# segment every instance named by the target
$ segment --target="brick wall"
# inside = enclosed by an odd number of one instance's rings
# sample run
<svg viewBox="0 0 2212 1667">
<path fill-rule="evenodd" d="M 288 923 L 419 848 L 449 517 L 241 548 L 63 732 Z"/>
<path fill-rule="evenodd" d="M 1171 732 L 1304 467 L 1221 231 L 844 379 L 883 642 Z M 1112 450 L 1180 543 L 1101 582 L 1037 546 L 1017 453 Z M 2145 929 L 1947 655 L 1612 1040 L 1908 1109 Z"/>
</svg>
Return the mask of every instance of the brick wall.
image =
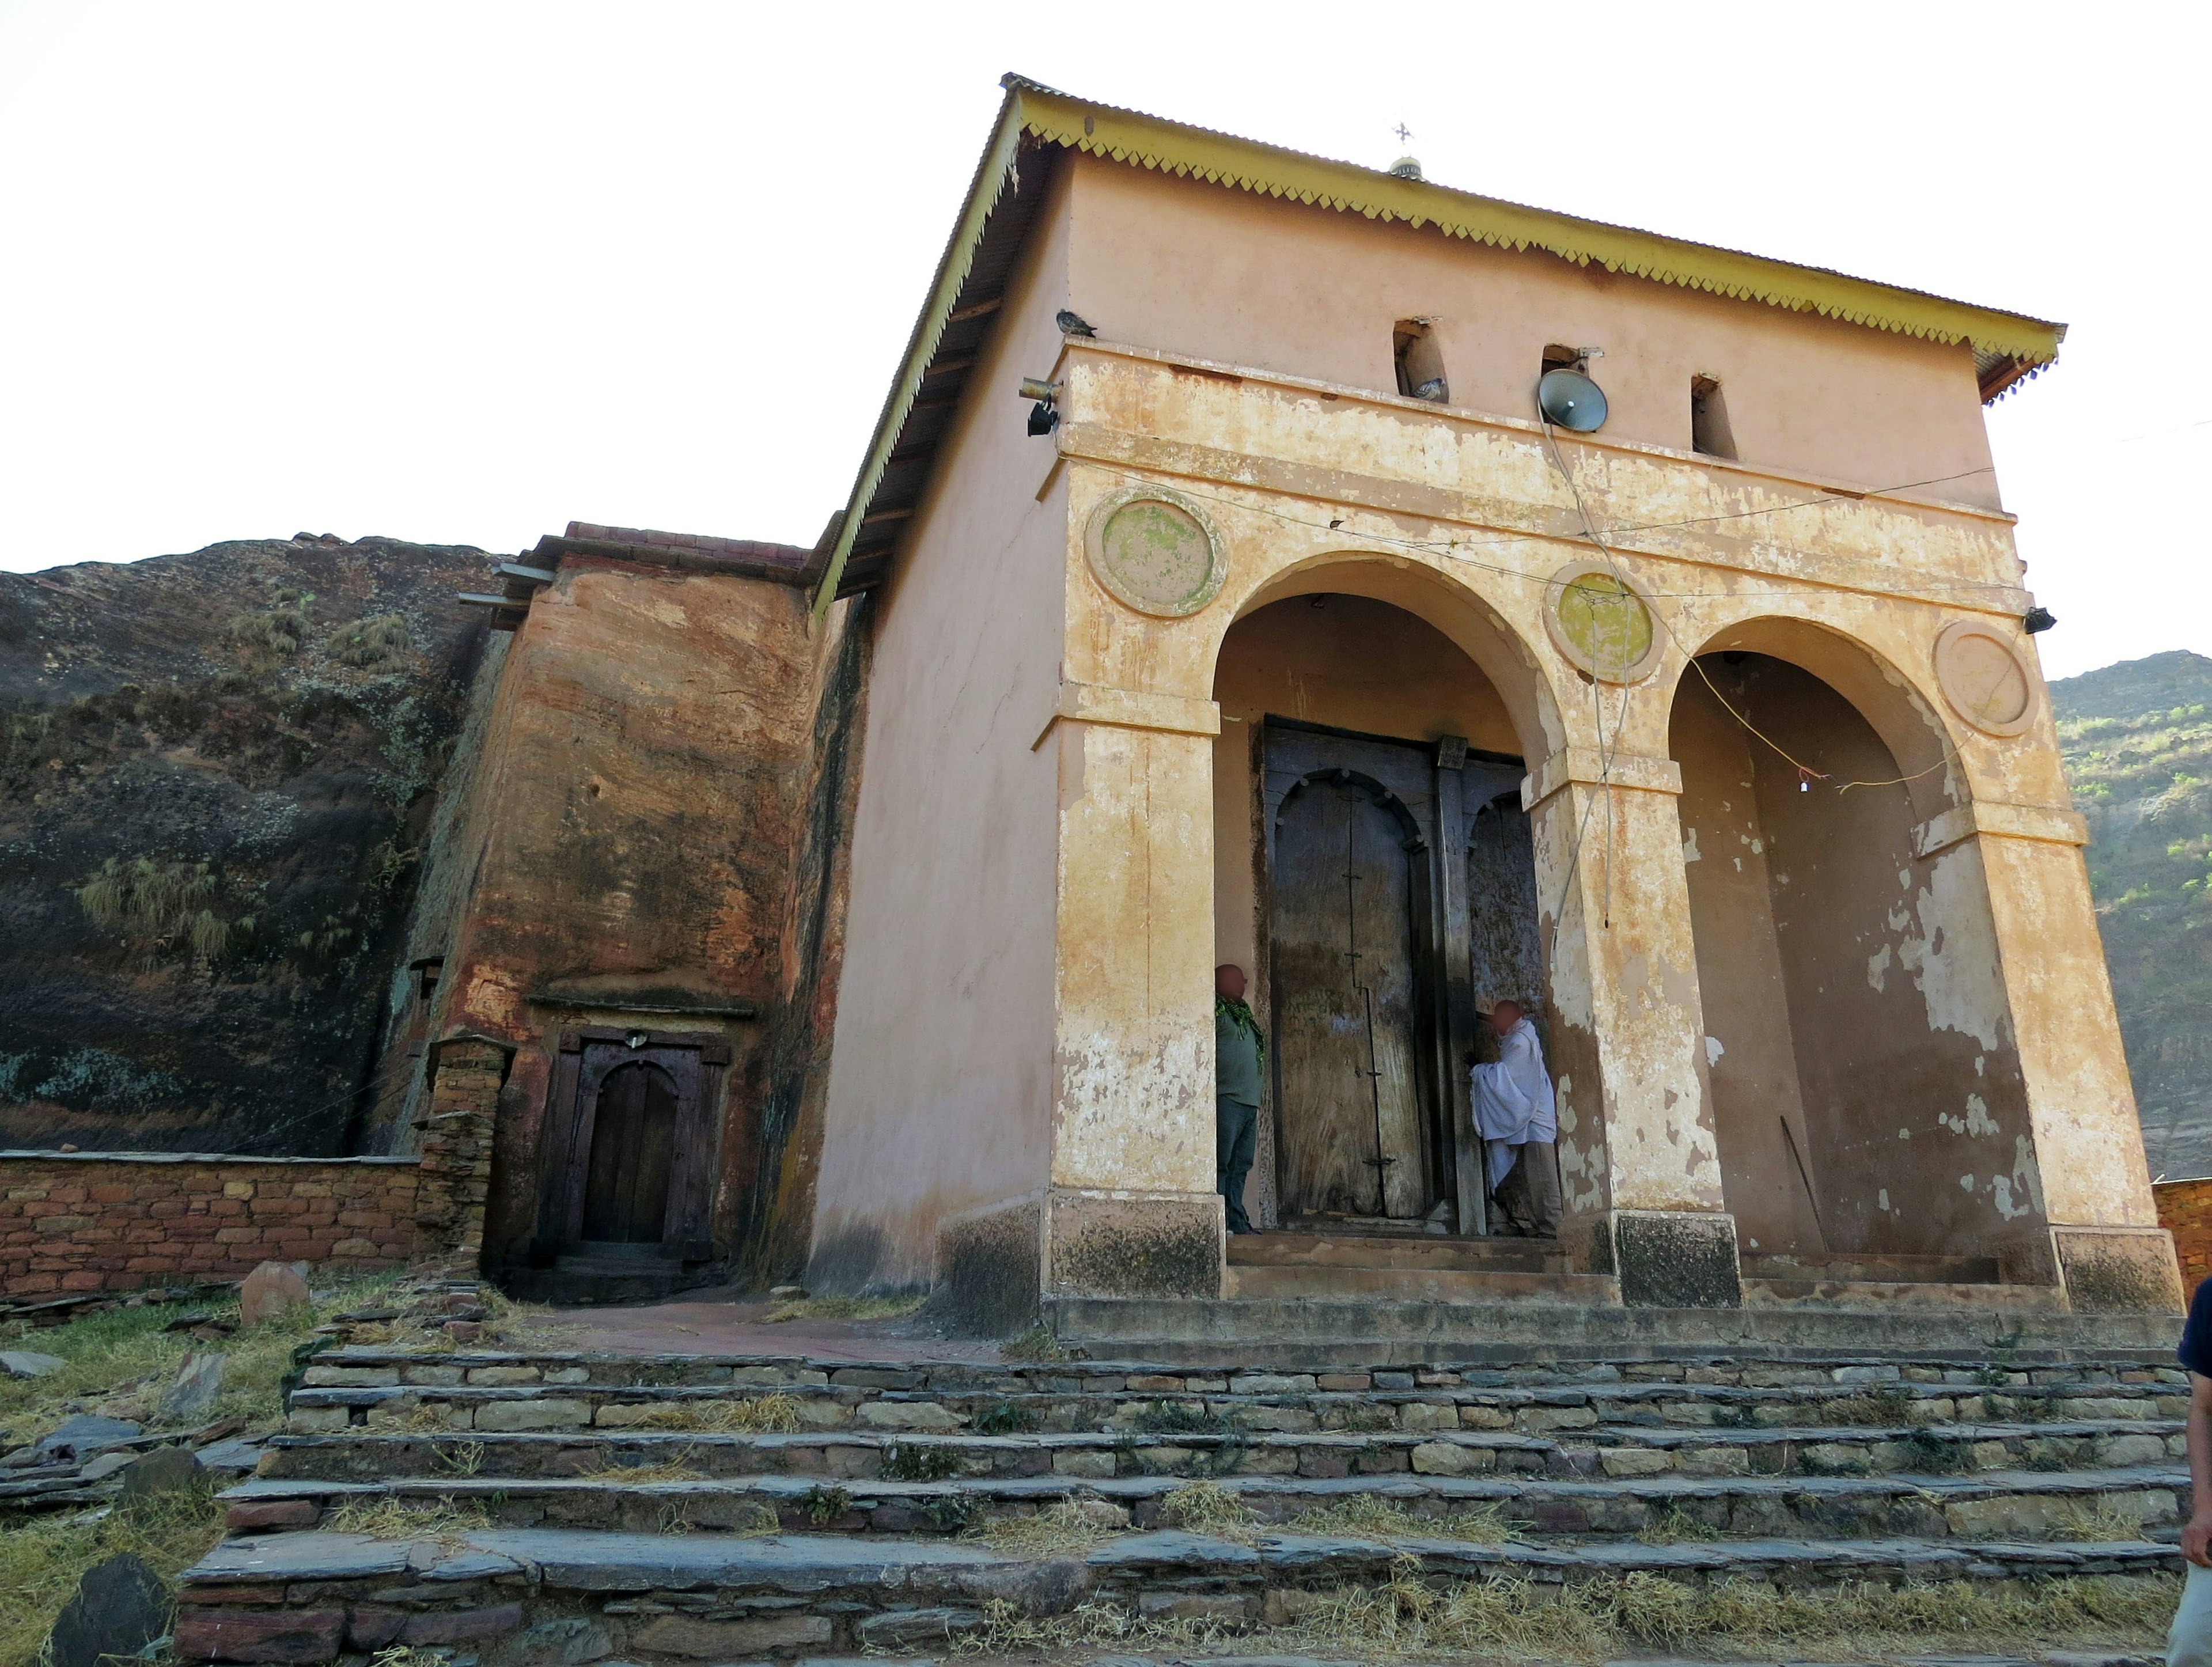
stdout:
<svg viewBox="0 0 2212 1667">
<path fill-rule="evenodd" d="M 2154 1188 L 2160 1223 L 2172 1234 L 2185 1293 L 2192 1295 L 2199 1281 L 2212 1275 L 2212 1179 L 2191 1179 L 2157 1183 Z"/>
<path fill-rule="evenodd" d="M 306 1261 L 343 1272 L 374 1272 L 404 1265 L 416 1253 L 419 1160 L 412 1158 L 274 1159 L 198 1154 L 19 1152 L 0 1152 L 0 1296 L 22 1297 L 240 1279 L 264 1260 Z"/>
</svg>

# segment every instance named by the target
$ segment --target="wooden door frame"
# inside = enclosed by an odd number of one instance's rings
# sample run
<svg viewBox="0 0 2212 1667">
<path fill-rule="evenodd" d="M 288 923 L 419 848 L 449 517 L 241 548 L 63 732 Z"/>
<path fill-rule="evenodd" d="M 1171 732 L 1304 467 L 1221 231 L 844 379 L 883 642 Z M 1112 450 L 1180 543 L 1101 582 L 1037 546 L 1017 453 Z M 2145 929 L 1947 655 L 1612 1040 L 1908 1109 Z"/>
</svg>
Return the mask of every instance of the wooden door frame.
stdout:
<svg viewBox="0 0 2212 1667">
<path fill-rule="evenodd" d="M 583 1025 L 562 1029 L 550 1091 L 535 1260 L 556 1255 L 563 1246 L 579 1243 L 599 1086 L 609 1071 L 633 1060 L 659 1055 L 651 1062 L 672 1070 L 679 1094 L 669 1193 L 662 1237 L 664 1253 L 687 1262 L 709 1262 L 713 1256 L 709 1219 L 723 1078 L 732 1056 L 728 1040 L 713 1032 L 647 1031 L 641 1026 Z M 596 1043 L 621 1048 L 600 1066 L 586 1067 L 586 1047 Z"/>
<path fill-rule="evenodd" d="M 1273 976 L 1275 826 L 1290 792 L 1274 793 L 1267 779 L 1270 739 L 1274 733 L 1301 733 L 1429 754 L 1430 812 L 1426 821 L 1393 792 L 1418 830 L 1426 861 L 1411 864 L 1415 893 L 1415 973 L 1428 1007 L 1424 1062 L 1430 1074 L 1437 1193 L 1455 1202 L 1460 1234 L 1486 1234 L 1489 1226 L 1483 1147 L 1474 1129 L 1470 1079 L 1462 1062 L 1474 1045 L 1479 1018 L 1474 1004 L 1468 919 L 1467 827 L 1469 814 L 1495 796 L 1496 789 L 1476 794 L 1470 806 L 1466 784 L 1469 764 L 1491 776 L 1510 770 L 1516 785 L 1526 765 L 1519 757 L 1472 749 L 1458 736 L 1426 742 L 1266 715 L 1253 726 L 1256 971 L 1264 983 L 1260 992 L 1278 1043 L 1269 1049 L 1270 1129 L 1274 1169 L 1270 1177 L 1278 1222 L 1283 1205 L 1280 1033 Z"/>
</svg>

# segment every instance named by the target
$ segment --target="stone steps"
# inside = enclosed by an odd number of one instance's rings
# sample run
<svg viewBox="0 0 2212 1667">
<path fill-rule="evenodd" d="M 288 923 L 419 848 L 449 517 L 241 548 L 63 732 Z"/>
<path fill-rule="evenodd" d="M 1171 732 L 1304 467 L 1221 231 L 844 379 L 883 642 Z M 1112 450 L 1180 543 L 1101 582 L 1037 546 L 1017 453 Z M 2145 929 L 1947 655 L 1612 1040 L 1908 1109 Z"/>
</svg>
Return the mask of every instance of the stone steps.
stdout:
<svg viewBox="0 0 2212 1667">
<path fill-rule="evenodd" d="M 1175 1532 L 1125 1535 L 1060 1556 L 1024 1558 L 966 1539 L 818 1535 L 620 1534 L 544 1529 L 466 1533 L 440 1542 L 305 1532 L 224 1542 L 181 1578 L 174 1639 L 179 1657 L 311 1663 L 398 1646 L 483 1647 L 526 1634 L 551 1658 L 581 1663 L 617 1656 L 641 1663 L 939 1651 L 984 1634 L 987 1604 L 1005 1603 L 1018 1615 L 1063 1614 L 1079 1603 L 1109 1604 L 1139 1618 L 1208 1621 L 1227 1629 L 1293 1621 L 1322 1591 L 1414 1573 L 1434 1582 L 1522 1576 L 1540 1585 L 1650 1574 L 1696 1585 L 1731 1579 L 1776 1583 L 1799 1591 L 1849 1582 L 2033 1582 L 2064 1573 L 2126 1580 L 2170 1573 L 2179 1561 L 2170 1546 L 2148 1542 L 2049 1542 L 2033 1544 L 1895 1537 L 1846 1541 L 1770 1538 L 1718 1543 L 1558 1545 L 1267 1534 L 1243 1542 Z"/>
<path fill-rule="evenodd" d="M 1307 1372 L 1255 1369 L 1253 1359 L 1042 1363 L 864 1362 L 786 1355 L 633 1357 L 558 1351 L 421 1351 L 346 1346 L 314 1356 L 253 1476 L 222 1494 L 234 1536 L 184 1578 L 177 1633 L 180 1657 L 316 1664 L 400 1645 L 485 1650 L 536 1627 L 544 1660 L 681 1663 L 936 1652 L 987 1645 L 986 1612 L 1040 1617 L 1087 1602 L 1233 1630 L 1291 1621 L 1322 1591 L 1405 1577 L 1575 1581 L 1654 1574 L 1680 1582 L 2037 1581 L 2058 1574 L 2169 1579 L 2190 1486 L 2179 1449 L 2187 1380 L 2159 1348 L 2088 1351 L 1750 1353 L 1566 1360 L 1474 1356 Z M 1400 1249 L 1418 1278 L 1425 1241 Z"/>
<path fill-rule="evenodd" d="M 1891 1363 L 1658 1365 L 1585 1368 L 1569 1378 L 1472 1369 L 1304 1374 L 1175 1371 L 1146 1366 L 864 1366 L 794 1357 L 708 1360 L 508 1354 L 416 1355 L 344 1348 L 319 1354 L 290 1399 L 289 1429 L 299 1435 L 430 1428 L 490 1432 L 713 1425 L 773 1396 L 782 1415 L 811 1430 L 1145 1434 L 1506 1428 L 1537 1437 L 1617 1424 L 1803 1432 L 1838 1427 L 2171 1421 L 2186 1412 L 2185 1373 L 2144 1362 L 2077 1363 L 2012 1370 Z"/>
<path fill-rule="evenodd" d="M 1889 1536 L 2041 1538 L 2081 1532 L 2088 1517 L 2142 1531 L 2176 1530 L 2188 1488 L 2185 1467 L 2167 1463 L 2069 1472 L 1990 1472 L 1967 1476 L 1901 1473 L 1860 1476 L 1602 1475 L 1588 1481 L 1492 1475 L 1385 1474 L 1335 1478 L 1237 1474 L 1217 1484 L 1261 1521 L 1278 1524 L 1354 1501 L 1387 1500 L 1420 1518 L 1502 1523 L 1521 1538 L 1638 1534 L 1675 1512 L 1720 1535 L 1847 1538 Z M 356 1497 L 447 1500 L 484 1506 L 501 1527 L 557 1527 L 652 1533 L 676 1512 L 687 1527 L 906 1535 L 963 1531 L 1071 1500 L 1104 1500 L 1140 1529 L 1174 1525 L 1173 1496 L 1191 1484 L 1176 1475 L 997 1476 L 927 1481 L 775 1474 L 631 1481 L 612 1469 L 587 1475 L 524 1477 L 435 1474 L 354 1481 L 256 1477 L 219 1495 L 243 1522 L 281 1514 L 243 1510 L 278 1501 L 307 1501 L 323 1508 Z"/>
<path fill-rule="evenodd" d="M 2179 1461 L 2184 1456 L 2180 1420 L 2158 1419 L 1984 1424 L 1720 1429 L 1607 1423 L 1543 1437 L 1500 1431 L 1068 1433 L 998 1435 L 763 1433 L 590 1428 L 550 1433 L 390 1433 L 366 1429 L 340 1436 L 278 1436 L 267 1444 L 258 1473 L 263 1478 L 351 1481 L 447 1474 L 465 1445 L 475 1476 L 572 1476 L 679 1463 L 706 1475 L 794 1475 L 868 1480 L 880 1476 L 1180 1475 L 1298 1475 L 1318 1477 L 1410 1471 L 1455 1475 L 1491 1471 L 1556 1475 L 1650 1474 L 1823 1475 L 1928 1469 L 1941 1474 L 1994 1469 L 2083 1469 Z"/>
<path fill-rule="evenodd" d="M 1097 1357 L 1202 1365 L 1231 1356 L 1250 1368 L 1297 1369 L 1352 1359 L 1370 1363 L 1484 1362 L 1668 1360 L 1735 1353 L 1772 1358 L 1893 1353 L 1973 1363 L 2000 1354 L 2026 1360 L 2169 1355 L 2179 1331 L 2178 1314 L 2074 1315 L 2033 1294 L 2040 1287 L 1952 1284 L 1931 1287 L 1911 1281 L 1821 1281 L 1823 1291 L 1806 1297 L 1751 1279 L 1745 1306 L 1707 1309 L 1634 1308 L 1571 1300 L 1394 1298 L 1383 1293 L 1348 1299 L 1304 1293 L 1204 1299 L 1047 1298 L 1046 1324 L 1063 1344 Z"/>
</svg>

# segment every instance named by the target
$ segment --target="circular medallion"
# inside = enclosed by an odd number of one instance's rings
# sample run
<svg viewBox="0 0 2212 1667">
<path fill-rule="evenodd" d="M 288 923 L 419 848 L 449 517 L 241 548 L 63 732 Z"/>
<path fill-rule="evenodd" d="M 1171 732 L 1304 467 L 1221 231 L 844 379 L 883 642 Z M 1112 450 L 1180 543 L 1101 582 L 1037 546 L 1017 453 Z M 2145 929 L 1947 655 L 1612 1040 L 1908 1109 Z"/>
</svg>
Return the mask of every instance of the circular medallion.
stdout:
<svg viewBox="0 0 2212 1667">
<path fill-rule="evenodd" d="M 1962 717 L 1985 733 L 2000 737 L 2019 736 L 2033 723 L 2035 715 L 2034 677 L 2012 641 L 2014 631 L 2009 625 L 1977 620 L 1960 620 L 1946 626 L 1936 639 L 1933 664 L 1939 686 L 1948 703 Z"/>
<path fill-rule="evenodd" d="M 1649 605 L 1606 563 L 1573 563 L 1553 575 L 1552 595 L 1545 619 L 1554 646 L 1574 665 L 1599 680 L 1619 684 L 1636 682 L 1653 670 L 1665 648 Z"/>
<path fill-rule="evenodd" d="M 1087 556 L 1095 577 L 1111 595 L 1137 611 L 1177 618 L 1197 612 L 1212 600 L 1222 587 L 1226 568 L 1222 539 L 1195 502 L 1165 488 L 1143 487 L 1112 493 L 1092 512 L 1086 534 Z"/>
</svg>

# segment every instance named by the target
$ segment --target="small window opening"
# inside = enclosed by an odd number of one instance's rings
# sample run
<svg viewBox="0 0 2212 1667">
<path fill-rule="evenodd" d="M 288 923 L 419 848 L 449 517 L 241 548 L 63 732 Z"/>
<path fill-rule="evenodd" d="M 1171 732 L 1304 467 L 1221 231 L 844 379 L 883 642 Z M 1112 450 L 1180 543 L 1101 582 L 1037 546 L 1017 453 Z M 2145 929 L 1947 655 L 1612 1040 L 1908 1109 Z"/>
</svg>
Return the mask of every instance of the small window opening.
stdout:
<svg viewBox="0 0 2212 1667">
<path fill-rule="evenodd" d="M 1449 405 L 1449 394 L 1440 350 L 1427 319 L 1399 320 L 1394 327 L 1394 353 L 1398 391 L 1401 396 Z"/>
<path fill-rule="evenodd" d="M 1577 348 L 1554 344 L 1547 345 L 1543 351 L 1540 374 L 1547 374 L 1555 370 L 1582 370 L 1583 367 L 1583 355 Z"/>
<path fill-rule="evenodd" d="M 410 962 L 410 969 L 416 976 L 416 995 L 418 1000 L 426 1001 L 431 997 L 441 976 L 444 958 L 425 958 Z"/>
<path fill-rule="evenodd" d="M 1737 456 L 1721 383 L 1715 378 L 1699 376 L 1692 378 L 1691 392 L 1692 435 L 1693 452 L 1734 460 Z"/>
</svg>

